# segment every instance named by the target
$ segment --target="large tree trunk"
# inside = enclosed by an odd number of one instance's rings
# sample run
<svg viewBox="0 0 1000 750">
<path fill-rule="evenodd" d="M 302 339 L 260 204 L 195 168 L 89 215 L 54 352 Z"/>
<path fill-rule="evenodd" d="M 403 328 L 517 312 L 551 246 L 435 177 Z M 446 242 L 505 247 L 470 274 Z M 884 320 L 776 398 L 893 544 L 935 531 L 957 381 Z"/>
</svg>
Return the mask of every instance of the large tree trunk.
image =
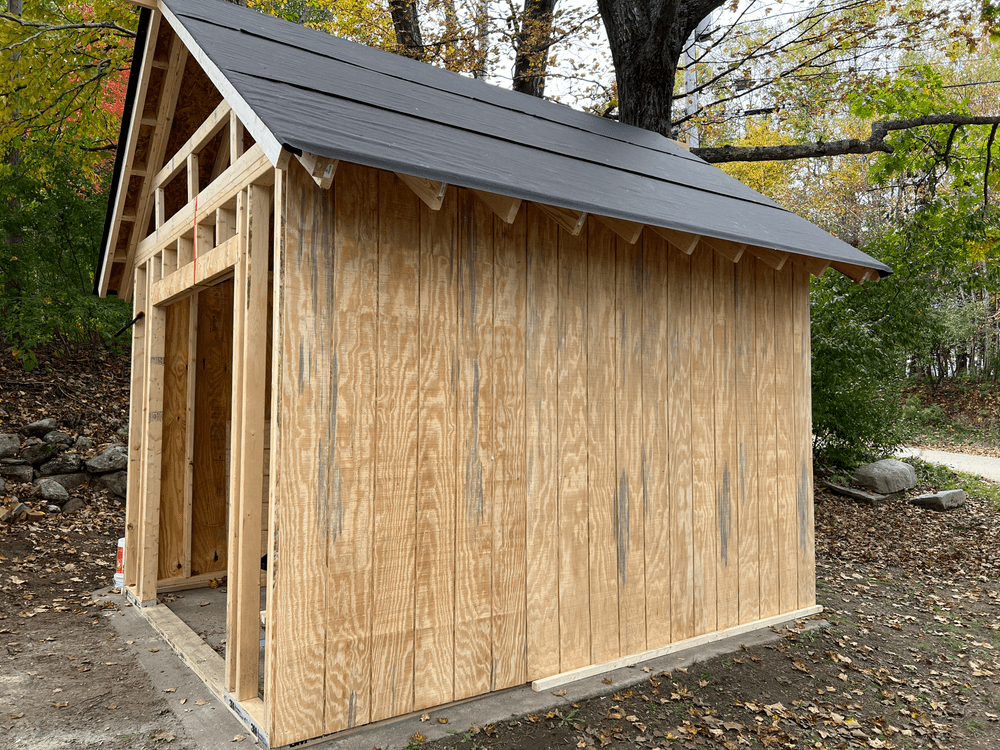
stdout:
<svg viewBox="0 0 1000 750">
<path fill-rule="evenodd" d="M 419 20 L 419 14 L 415 0 L 390 0 L 389 7 L 397 42 L 400 48 L 400 53 L 411 58 L 421 60 L 425 55 Z"/>
<path fill-rule="evenodd" d="M 516 53 L 513 81 L 513 90 L 539 97 L 543 97 L 548 63 L 554 12 L 557 0 L 525 0 L 520 27 L 515 39 Z"/>
<path fill-rule="evenodd" d="M 598 0 L 598 6 L 608 37 L 616 73 L 620 121 L 669 136 L 671 132 L 673 93 L 678 61 L 688 38 L 703 18 L 723 4 L 725 0 L 635 0 L 629 3 L 618 0 Z"/>
</svg>

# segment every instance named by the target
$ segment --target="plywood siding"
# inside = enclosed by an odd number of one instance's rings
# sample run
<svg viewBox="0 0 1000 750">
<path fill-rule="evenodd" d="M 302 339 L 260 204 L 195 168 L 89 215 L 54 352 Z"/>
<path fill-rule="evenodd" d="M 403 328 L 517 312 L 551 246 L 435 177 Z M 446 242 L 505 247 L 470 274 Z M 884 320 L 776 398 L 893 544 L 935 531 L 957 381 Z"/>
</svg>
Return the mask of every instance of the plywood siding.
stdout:
<svg viewBox="0 0 1000 750">
<path fill-rule="evenodd" d="M 508 225 L 468 191 L 450 186 L 439 211 L 430 210 L 393 174 L 342 164 L 330 191 L 321 190 L 293 159 L 287 177 L 286 234 L 274 299 L 281 333 L 275 420 L 282 438 L 275 442 L 272 547 L 277 551 L 268 606 L 279 635 L 268 664 L 271 744 L 285 743 L 602 662 L 813 604 L 811 488 L 808 483 L 808 276 L 791 266 L 777 273 L 748 254 L 736 265 L 702 242 L 690 255 L 648 230 L 632 245 L 592 218 L 575 237 L 530 203 Z"/>
</svg>

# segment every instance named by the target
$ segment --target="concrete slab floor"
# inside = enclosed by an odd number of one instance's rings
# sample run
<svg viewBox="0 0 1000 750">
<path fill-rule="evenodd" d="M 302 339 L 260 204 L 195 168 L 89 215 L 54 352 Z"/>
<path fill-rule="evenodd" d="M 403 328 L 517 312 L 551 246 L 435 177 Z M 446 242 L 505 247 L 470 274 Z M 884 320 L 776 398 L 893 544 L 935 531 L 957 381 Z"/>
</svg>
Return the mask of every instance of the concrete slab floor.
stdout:
<svg viewBox="0 0 1000 750">
<path fill-rule="evenodd" d="M 113 600 L 120 610 L 107 619 L 118 634 L 119 641 L 133 652 L 142 668 L 148 675 L 156 692 L 174 689 L 169 695 L 168 704 L 190 738 L 202 749 L 227 747 L 236 735 L 248 735 L 247 730 L 214 695 L 196 674 L 188 668 L 137 610 L 134 606 L 128 604 L 122 596 L 110 593 L 110 589 L 103 589 L 94 593 L 94 598 Z M 249 737 L 237 747 L 246 747 L 253 739 Z M 185 698 L 185 705 L 179 702 Z M 198 701 L 206 701 L 199 706 Z"/>
<path fill-rule="evenodd" d="M 540 713 L 578 701 L 610 694 L 645 681 L 649 674 L 643 668 L 656 672 L 669 671 L 738 651 L 741 645 L 758 645 L 778 640 L 782 636 L 769 627 L 758 631 L 740 635 L 577 681 L 553 690 L 538 692 L 525 685 L 429 711 L 432 718 L 447 717 L 448 725 L 420 721 L 421 712 L 349 730 L 310 746 L 316 750 L 392 750 L 406 747 L 412 734 L 419 731 L 431 741 L 448 736 L 448 731 L 503 721 L 530 713 Z M 247 731 L 159 637 L 134 607 L 125 607 L 119 616 L 110 618 L 123 642 L 132 641 L 131 647 L 158 691 L 175 686 L 177 699 L 170 707 L 200 748 L 215 750 L 238 734 L 248 735 Z M 225 589 L 197 589 L 183 592 L 184 596 L 170 603 L 171 609 L 213 646 L 225 637 Z M 805 620 L 803 631 L 827 626 L 827 621 Z M 209 701 L 203 707 L 192 706 L 199 699 Z M 794 625 L 791 620 L 774 629 Z M 178 700 L 187 696 L 188 702 L 182 706 Z M 124 601 L 116 595 L 112 595 L 120 605 Z M 565 688 L 565 695 L 554 695 Z"/>
</svg>

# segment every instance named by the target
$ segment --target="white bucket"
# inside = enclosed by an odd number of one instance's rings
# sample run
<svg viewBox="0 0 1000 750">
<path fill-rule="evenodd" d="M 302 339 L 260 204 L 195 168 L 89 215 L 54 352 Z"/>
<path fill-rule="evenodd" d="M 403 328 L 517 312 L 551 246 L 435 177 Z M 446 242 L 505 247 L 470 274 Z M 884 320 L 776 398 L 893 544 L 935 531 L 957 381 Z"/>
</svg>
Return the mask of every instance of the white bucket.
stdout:
<svg viewBox="0 0 1000 750">
<path fill-rule="evenodd" d="M 116 571 L 114 575 L 114 586 L 120 590 L 124 590 L 124 560 L 125 538 L 119 538 L 117 549 L 117 558 Z"/>
</svg>

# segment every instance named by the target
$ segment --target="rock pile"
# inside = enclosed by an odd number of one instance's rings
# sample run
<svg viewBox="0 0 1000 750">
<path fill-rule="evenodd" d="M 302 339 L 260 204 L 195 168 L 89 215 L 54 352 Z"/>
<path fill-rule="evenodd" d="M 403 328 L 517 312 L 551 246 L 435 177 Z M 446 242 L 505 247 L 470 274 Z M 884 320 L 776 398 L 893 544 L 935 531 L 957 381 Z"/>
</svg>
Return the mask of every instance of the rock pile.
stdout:
<svg viewBox="0 0 1000 750">
<path fill-rule="evenodd" d="M 85 506 L 84 500 L 72 494 L 73 490 L 85 484 L 99 483 L 123 499 L 126 493 L 128 456 L 126 447 L 119 444 L 97 446 L 91 437 L 77 436 L 60 429 L 57 420 L 49 418 L 22 427 L 20 434 L 0 434 L 0 493 L 13 492 L 37 496 L 49 504 L 49 510 L 71 513 Z M 30 511 L 17 497 L 10 497 L 0 505 L 0 521 L 23 520 Z"/>
</svg>

